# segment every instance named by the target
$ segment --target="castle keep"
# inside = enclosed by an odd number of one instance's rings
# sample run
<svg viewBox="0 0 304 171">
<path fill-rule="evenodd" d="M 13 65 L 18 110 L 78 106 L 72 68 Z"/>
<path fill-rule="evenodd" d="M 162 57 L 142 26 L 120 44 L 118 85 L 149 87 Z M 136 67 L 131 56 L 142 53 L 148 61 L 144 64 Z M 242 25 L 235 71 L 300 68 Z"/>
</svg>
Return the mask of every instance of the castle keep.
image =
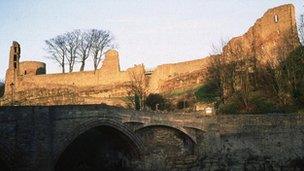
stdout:
<svg viewBox="0 0 304 171">
<path fill-rule="evenodd" d="M 9 67 L 6 72 L 5 89 L 4 99 L 0 100 L 0 105 L 7 105 L 12 103 L 16 103 L 20 105 L 52 105 L 75 104 L 96 104 L 105 103 L 109 105 L 126 106 L 125 98 L 128 93 L 128 87 L 132 79 L 132 75 L 144 75 L 146 83 L 145 88 L 148 93 L 168 93 L 174 89 L 180 89 L 184 90 L 194 88 L 203 84 L 207 77 L 207 70 L 213 56 L 190 61 L 183 62 L 172 64 L 166 64 L 158 66 L 151 73 L 147 74 L 143 65 L 137 65 L 122 72 L 119 65 L 119 53 L 115 50 L 110 50 L 106 53 L 102 67 L 94 71 L 87 71 L 58 74 L 46 74 L 46 67 L 44 63 L 36 61 L 28 61 L 20 62 L 21 47 L 17 42 L 14 41 L 10 49 L 9 62 Z M 242 36 L 234 38 L 223 48 L 223 54 L 219 54 L 219 57 L 226 61 L 237 60 L 228 54 L 232 52 L 238 53 L 238 48 L 243 49 L 247 57 L 256 56 L 259 63 L 264 64 L 268 62 L 274 62 L 281 54 L 280 49 L 285 48 L 286 52 L 290 52 L 296 48 L 299 44 L 296 28 L 295 14 L 293 5 L 284 5 L 269 10 Z M 290 46 L 283 45 L 288 41 Z"/>
</svg>

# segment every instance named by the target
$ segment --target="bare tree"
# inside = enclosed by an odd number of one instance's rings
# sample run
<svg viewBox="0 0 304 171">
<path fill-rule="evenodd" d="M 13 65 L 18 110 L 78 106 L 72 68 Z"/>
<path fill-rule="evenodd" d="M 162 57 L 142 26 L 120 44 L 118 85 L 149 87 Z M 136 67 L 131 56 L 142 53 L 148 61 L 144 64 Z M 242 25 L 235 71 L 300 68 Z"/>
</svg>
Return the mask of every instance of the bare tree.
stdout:
<svg viewBox="0 0 304 171">
<path fill-rule="evenodd" d="M 223 72 L 222 68 L 224 67 L 222 56 L 222 51 L 225 46 L 226 46 L 227 43 L 228 42 L 223 39 L 222 38 L 220 42 L 218 45 L 212 44 L 210 58 L 211 56 L 211 62 L 208 68 L 208 75 L 209 81 L 213 81 L 217 87 L 217 88 L 220 92 L 220 101 L 223 101 L 224 94 L 222 93 L 224 92 L 223 87 L 223 82 L 221 81 L 224 77 L 223 76 Z"/>
<path fill-rule="evenodd" d="M 300 15 L 298 27 L 299 37 L 302 45 L 304 46 L 304 14 L 303 14 L 301 15 Z"/>
<path fill-rule="evenodd" d="M 229 39 L 227 38 L 228 39 L 224 38 L 221 38 L 219 42 L 220 43 L 213 43 L 211 46 L 211 50 L 210 55 L 219 55 L 223 53 L 223 49 L 227 44 Z"/>
<path fill-rule="evenodd" d="M 292 98 L 293 105 L 294 104 L 300 105 L 299 104 L 303 105 L 304 101 L 303 96 L 304 98 L 304 88 L 303 90 L 304 82 L 304 68 L 303 66 L 304 62 L 303 57 L 304 59 L 304 49 L 303 47 L 299 47 L 289 54 L 288 58 L 287 58 L 281 63 L 284 80 L 286 83 L 286 88 L 287 92 Z"/>
<path fill-rule="evenodd" d="M 88 32 L 81 32 L 81 38 L 79 46 L 79 50 L 78 52 L 80 60 L 81 65 L 80 67 L 80 71 L 84 71 L 85 66 L 86 62 L 86 61 L 89 57 L 91 52 L 92 46 L 92 36 L 90 35 L 93 35 L 88 33 Z"/>
<path fill-rule="evenodd" d="M 93 29 L 89 31 L 90 36 L 92 36 L 92 54 L 94 70 L 96 70 L 98 66 L 101 61 L 104 54 L 107 50 L 107 49 L 112 47 L 113 44 L 112 43 L 113 39 L 112 36 L 109 31 L 103 30 L 99 30 Z"/>
<path fill-rule="evenodd" d="M 138 110 L 142 110 L 143 109 L 145 104 L 145 100 L 147 96 L 147 88 L 146 90 L 147 83 L 147 79 L 144 73 L 144 72 L 133 71 L 129 73 L 130 81 L 127 88 L 127 99 L 131 105 L 132 106 L 136 109 Z"/>
<path fill-rule="evenodd" d="M 246 111 L 250 108 L 249 102 L 250 94 L 253 90 L 255 86 L 254 78 L 252 78 L 256 69 L 256 61 L 254 56 L 247 50 L 243 46 L 240 42 L 236 41 L 229 44 L 222 40 L 218 46 L 212 46 L 212 50 L 213 54 L 222 54 L 220 55 L 215 55 L 211 56 L 212 58 L 210 67 L 208 68 L 209 74 L 210 79 L 215 82 L 220 92 L 220 103 L 222 102 L 224 103 L 232 97 L 237 97 L 243 105 Z"/>
<path fill-rule="evenodd" d="M 54 38 L 45 41 L 46 45 L 46 50 L 49 54 L 48 58 L 57 62 L 61 66 L 63 74 L 65 71 L 65 65 L 67 65 L 70 73 L 72 72 L 77 61 L 81 63 L 80 70 L 82 72 L 85 68 L 86 60 L 92 56 L 94 69 L 96 70 L 98 66 L 101 61 L 104 54 L 108 49 L 114 47 L 113 40 L 112 36 L 109 31 L 100 29 L 101 30 L 94 29 L 86 31 L 76 30 L 59 35 Z"/>
<path fill-rule="evenodd" d="M 66 43 L 65 38 L 63 35 L 59 35 L 54 38 L 45 41 L 46 45 L 46 50 L 49 54 L 50 55 L 46 57 L 48 58 L 52 60 L 53 60 L 58 63 L 62 70 L 62 73 L 65 73 L 65 61 L 67 54 Z"/>
<path fill-rule="evenodd" d="M 223 77 L 224 83 L 228 85 L 223 89 L 227 88 L 231 90 L 230 94 L 231 93 L 236 94 L 239 98 L 243 104 L 246 110 L 249 108 L 249 96 L 253 86 L 250 77 L 255 71 L 254 72 L 255 66 L 255 57 L 253 56 L 245 50 L 241 43 L 242 42 L 236 42 L 232 45 L 226 46 L 225 51 L 224 58 L 226 58 L 227 62 L 225 62 L 224 71 L 226 73 L 224 79 Z"/>
<path fill-rule="evenodd" d="M 80 37 L 81 33 L 80 30 L 75 30 L 71 32 L 69 32 L 64 34 L 65 42 L 67 53 L 67 59 L 66 57 L 68 64 L 69 68 L 69 72 L 72 72 L 77 58 L 79 46 L 80 44 Z"/>
<path fill-rule="evenodd" d="M 286 88 L 283 75 L 283 69 L 281 65 L 276 65 L 275 63 L 268 61 L 265 66 L 258 67 L 257 77 L 257 81 L 259 85 L 260 90 L 262 90 L 264 94 L 265 95 L 271 97 L 275 97 L 276 101 L 280 104 L 282 105 L 286 105 L 288 100 L 288 99 L 285 92 L 285 88 Z M 280 64 L 282 61 L 278 59 Z"/>
<path fill-rule="evenodd" d="M 293 32 L 289 32 L 287 31 L 284 36 L 280 46 L 276 49 L 278 56 L 275 63 L 270 70 L 272 70 L 274 76 L 272 84 L 277 89 L 273 89 L 277 96 L 280 100 L 282 105 L 287 105 L 293 103 L 292 101 L 297 101 L 296 97 L 297 92 L 299 92 L 303 78 L 303 53 L 303 49 L 299 43 L 296 35 L 292 34 Z M 267 64 L 269 66 L 272 64 Z M 268 67 L 268 71 L 269 69 L 270 67 Z"/>
<path fill-rule="evenodd" d="M 257 100 L 267 99 L 264 104 L 272 103 L 279 107 L 294 105 L 300 106 L 304 104 L 304 89 L 302 88 L 304 85 L 304 69 L 303 65 L 304 49 L 299 43 L 298 38 L 294 31 L 295 30 L 288 30 L 284 33 L 282 33 L 278 44 L 271 49 L 264 50 L 261 44 L 261 50 L 256 50 L 257 47 L 250 48 L 238 41 L 233 41 L 224 46 L 223 52 L 217 47 L 213 45 L 213 52 L 216 54 L 223 54 L 218 56 L 212 56 L 211 64 L 209 70 L 209 77 L 214 80 L 220 80 L 216 82 L 221 91 L 222 101 L 223 103 L 235 100 L 241 103 L 245 110 L 247 112 L 255 110 L 259 103 Z M 304 22 L 304 17 L 302 16 L 298 27 L 299 31 L 299 37 L 303 44 Z M 258 58 L 262 58 L 263 60 L 257 61 Z"/>
</svg>

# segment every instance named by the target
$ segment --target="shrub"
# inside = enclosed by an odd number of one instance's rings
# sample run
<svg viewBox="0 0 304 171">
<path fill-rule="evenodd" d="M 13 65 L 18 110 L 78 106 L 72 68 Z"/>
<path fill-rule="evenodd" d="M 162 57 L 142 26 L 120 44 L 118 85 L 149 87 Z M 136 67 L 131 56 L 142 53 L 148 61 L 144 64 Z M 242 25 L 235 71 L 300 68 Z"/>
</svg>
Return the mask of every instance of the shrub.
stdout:
<svg viewBox="0 0 304 171">
<path fill-rule="evenodd" d="M 159 109 L 160 110 L 164 110 L 166 105 L 165 99 L 163 98 L 164 97 L 158 94 L 149 94 L 145 101 L 146 105 L 147 106 L 151 108 L 153 110 Z"/>
<path fill-rule="evenodd" d="M 198 101 L 207 102 L 213 102 L 217 100 L 220 95 L 220 91 L 216 83 L 217 82 L 212 80 L 210 81 L 209 81 L 198 89 L 195 93 L 195 95 Z"/>
<path fill-rule="evenodd" d="M 135 110 L 140 110 L 141 109 L 141 105 L 139 96 L 136 94 L 134 96 Z"/>
<path fill-rule="evenodd" d="M 265 97 L 259 93 L 255 92 L 250 94 L 247 109 L 241 101 L 237 96 L 237 95 L 231 97 L 225 100 L 225 103 L 221 103 L 219 106 L 219 112 L 225 114 L 256 114 L 265 113 L 282 112 L 281 108 L 276 105 L 274 100 L 269 97 Z"/>
<path fill-rule="evenodd" d="M 263 97 L 259 97 L 260 96 L 256 97 L 252 97 L 250 100 L 250 102 L 253 106 L 251 113 L 268 113 L 275 112 L 277 109 L 274 103 L 269 100 L 269 99 Z"/>
<path fill-rule="evenodd" d="M 226 103 L 221 103 L 218 107 L 218 109 L 219 113 L 228 114 L 235 114 L 240 113 L 241 109 L 241 104 L 239 100 L 237 99 L 232 98 L 232 99 L 227 100 Z"/>
<path fill-rule="evenodd" d="M 0 96 L 1 98 L 4 94 L 5 89 L 5 85 L 1 80 L 0 83 Z"/>
</svg>

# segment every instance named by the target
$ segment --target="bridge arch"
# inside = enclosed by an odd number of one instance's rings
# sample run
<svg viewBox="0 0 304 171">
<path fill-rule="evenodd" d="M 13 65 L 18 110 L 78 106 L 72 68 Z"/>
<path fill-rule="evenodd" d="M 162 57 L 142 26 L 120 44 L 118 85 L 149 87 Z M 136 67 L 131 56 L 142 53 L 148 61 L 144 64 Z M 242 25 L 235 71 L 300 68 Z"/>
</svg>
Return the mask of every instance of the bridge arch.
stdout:
<svg viewBox="0 0 304 171">
<path fill-rule="evenodd" d="M 83 163 L 76 163 L 82 166 L 74 166 L 77 167 L 84 167 L 84 169 L 96 169 L 100 170 L 107 169 L 118 169 L 112 167 L 129 167 L 125 165 L 130 165 L 131 160 L 136 160 L 140 158 L 143 150 L 143 145 L 141 140 L 134 132 L 124 125 L 114 120 L 108 119 L 104 119 L 98 118 L 97 120 L 89 121 L 85 122 L 78 126 L 73 129 L 73 131 L 68 134 L 60 149 L 55 156 L 55 169 L 58 170 L 66 169 L 71 169 L 69 165 L 70 163 L 66 165 L 66 161 L 80 162 Z M 91 160 L 86 158 L 86 157 L 94 155 L 94 160 L 104 160 L 102 161 L 96 161 L 92 164 Z M 77 155 L 80 155 L 80 158 L 75 158 L 74 151 L 78 150 Z M 110 159 L 104 162 L 105 156 L 110 157 Z M 126 169 L 124 168 L 117 168 L 120 169 Z M 76 165 L 74 163 L 72 166 Z M 103 165 L 99 164 L 102 163 Z"/>
<path fill-rule="evenodd" d="M 14 149 L 9 143 L 4 140 L 1 140 L 0 138 L 0 170 L 13 170 L 14 166 L 15 166 L 19 163 L 18 162 L 14 154 Z"/>
<path fill-rule="evenodd" d="M 186 136 L 195 144 L 197 143 L 195 136 L 191 135 L 185 128 L 181 127 L 174 126 L 167 124 L 157 124 L 151 123 L 153 124 L 144 124 L 136 129 L 135 132 L 138 132 L 144 129 L 146 129 L 158 127 L 162 127 L 171 129 L 179 132 Z"/>
<path fill-rule="evenodd" d="M 195 138 L 190 135 L 186 130 L 181 127 L 175 127 L 170 125 L 162 124 L 148 124 L 139 128 L 135 131 L 142 139 L 142 140 L 145 145 L 145 158 L 149 161 L 158 161 L 156 160 L 166 161 L 171 164 L 175 161 L 195 154 L 195 147 L 196 143 Z M 155 156 L 159 156 L 156 159 Z"/>
</svg>

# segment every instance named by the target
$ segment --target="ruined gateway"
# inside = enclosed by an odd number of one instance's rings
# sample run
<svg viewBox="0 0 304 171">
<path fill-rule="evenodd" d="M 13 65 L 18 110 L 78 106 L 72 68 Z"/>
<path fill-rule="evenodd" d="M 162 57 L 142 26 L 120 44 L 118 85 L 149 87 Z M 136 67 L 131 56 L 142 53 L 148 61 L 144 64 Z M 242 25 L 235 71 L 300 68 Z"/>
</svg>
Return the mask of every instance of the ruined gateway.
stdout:
<svg viewBox="0 0 304 171">
<path fill-rule="evenodd" d="M 118 53 L 115 49 L 108 51 L 101 68 L 95 71 L 78 72 L 63 74 L 46 74 L 45 63 L 33 61 L 19 62 L 21 49 L 18 43 L 14 42 L 10 50 L 9 65 L 6 77 L 5 97 L 1 99 L 0 116 L 0 170 L 88 170 L 92 167 L 101 169 L 144 170 L 282 170 L 303 169 L 304 145 L 304 117 L 300 114 L 236 115 L 218 115 L 207 117 L 197 113 L 172 113 L 164 114 L 160 113 L 140 112 L 102 105 L 100 103 L 116 106 L 124 106 L 123 98 L 126 94 L 126 89 L 132 73 L 145 75 L 148 81 L 146 88 L 149 93 L 166 93 L 174 89 L 182 89 L 193 88 L 202 84 L 207 76 L 206 71 L 210 61 L 210 57 L 181 63 L 160 65 L 151 73 L 146 72 L 143 65 L 138 65 L 125 71 L 120 71 Z M 277 50 L 288 37 L 293 46 L 287 50 L 291 51 L 299 45 L 296 28 L 294 9 L 293 5 L 284 5 L 269 10 L 242 36 L 230 40 L 220 56 L 228 62 L 235 59 L 229 59 L 228 49 L 234 49 L 236 44 L 241 44 L 249 54 L 255 54 L 261 64 L 269 61 L 274 62 L 279 55 Z M 20 106 L 8 106 L 12 101 Z"/>
</svg>

